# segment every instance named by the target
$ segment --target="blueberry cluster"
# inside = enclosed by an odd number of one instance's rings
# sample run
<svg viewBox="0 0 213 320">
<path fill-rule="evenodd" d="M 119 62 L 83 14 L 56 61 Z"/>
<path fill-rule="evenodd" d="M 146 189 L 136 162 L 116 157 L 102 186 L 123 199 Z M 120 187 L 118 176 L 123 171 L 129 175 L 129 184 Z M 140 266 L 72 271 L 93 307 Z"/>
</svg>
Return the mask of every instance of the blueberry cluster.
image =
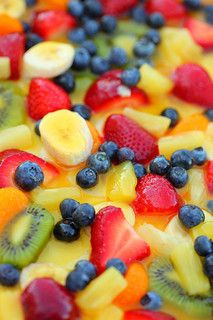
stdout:
<svg viewBox="0 0 213 320">
<path fill-rule="evenodd" d="M 199 256 L 204 257 L 203 265 L 205 274 L 211 279 L 213 279 L 213 244 L 212 240 L 207 237 L 203 235 L 196 238 L 194 245 L 195 250 Z"/>
</svg>

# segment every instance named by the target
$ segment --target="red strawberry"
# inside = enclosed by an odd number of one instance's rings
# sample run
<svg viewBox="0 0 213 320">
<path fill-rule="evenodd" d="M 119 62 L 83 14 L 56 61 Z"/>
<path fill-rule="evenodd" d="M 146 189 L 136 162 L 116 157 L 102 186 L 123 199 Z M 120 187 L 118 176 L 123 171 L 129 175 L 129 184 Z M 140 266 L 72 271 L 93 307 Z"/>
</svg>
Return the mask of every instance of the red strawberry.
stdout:
<svg viewBox="0 0 213 320">
<path fill-rule="evenodd" d="M 141 178 L 138 182 L 136 189 L 137 194 L 136 198 L 133 202 L 132 205 L 134 209 L 137 214 L 162 215 L 167 215 L 172 214 L 177 212 L 180 207 L 181 203 L 180 199 L 175 189 L 168 180 L 161 176 L 152 174 L 148 174 Z"/>
<path fill-rule="evenodd" d="M 60 33 L 65 32 L 71 29 L 76 26 L 76 20 L 70 15 L 65 11 L 61 10 L 49 10 L 47 11 L 42 11 L 35 14 L 33 22 L 33 31 L 38 34 L 45 39 L 49 39 L 50 37 Z"/>
<path fill-rule="evenodd" d="M 71 102 L 68 94 L 61 88 L 48 79 L 40 78 L 35 78 L 31 81 L 29 93 L 27 100 L 28 110 L 29 116 L 35 120 L 39 120 L 44 117 L 47 113 L 63 109 L 71 109 Z"/>
<path fill-rule="evenodd" d="M 145 164 L 148 162 L 158 154 L 158 148 L 156 138 L 149 133 L 132 120 L 125 116 L 120 114 L 116 114 L 109 116 L 105 124 L 104 132 L 105 134 L 105 139 L 109 141 L 113 141 L 118 144 L 119 147 L 128 147 L 132 149 L 135 153 L 135 160 L 140 163 Z"/>
<path fill-rule="evenodd" d="M 145 3 L 145 7 L 149 14 L 150 13 L 158 12 L 162 14 L 166 20 L 170 20 L 181 19 L 185 18 L 186 14 L 186 10 L 184 6 L 180 3 L 179 3 L 175 0 L 149 0 Z"/>
<path fill-rule="evenodd" d="M 206 168 L 206 173 L 207 185 L 210 193 L 213 193 L 213 160 L 211 161 L 209 161 Z"/>
<path fill-rule="evenodd" d="M 99 272 L 102 272 L 105 268 L 107 261 L 112 258 L 119 258 L 127 264 L 129 264 L 134 261 L 141 260 L 150 255 L 150 249 L 147 243 L 141 238 L 137 234 L 133 228 L 126 220 L 123 214 L 121 209 L 112 206 L 108 206 L 100 210 L 92 226 L 91 231 L 91 243 L 92 247 L 91 260 L 97 267 Z"/>
<path fill-rule="evenodd" d="M 105 14 L 109 14 L 117 16 L 124 13 L 129 10 L 131 9 L 137 4 L 138 0 L 128 0 L 124 1 L 114 0 L 100 0 L 101 4 L 102 3 L 104 11 Z"/>
<path fill-rule="evenodd" d="M 9 149 L 11 150 L 7 150 L 0 153 L 0 158 L 2 162 L 0 162 L 0 188 L 15 186 L 14 180 L 13 179 L 16 168 L 22 163 L 26 161 L 30 161 L 35 162 L 40 166 L 44 174 L 45 179 L 44 180 L 44 185 L 46 185 L 56 177 L 59 173 L 58 169 L 56 169 L 53 165 L 34 155 L 30 153 L 19 150 Z"/>
<path fill-rule="evenodd" d="M 24 52 L 25 44 L 25 40 L 24 35 L 23 35 L 19 33 L 10 33 L 12 34 L 8 34 L 0 36 L 0 57 L 6 57 L 10 58 L 11 72 L 11 80 L 15 80 L 19 79 L 22 65 L 22 59 Z"/>
<path fill-rule="evenodd" d="M 114 70 L 107 72 L 98 78 L 90 87 L 86 95 L 85 99 L 85 103 L 91 107 L 93 111 L 98 111 L 112 109 L 129 106 L 134 107 L 140 106 L 147 103 L 147 97 L 143 91 L 135 87 L 129 89 L 123 86 L 121 79 L 121 75 L 122 71 L 120 70 Z"/>
<path fill-rule="evenodd" d="M 159 312 L 147 310 L 133 310 L 125 312 L 124 319 L 125 320 L 175 320 L 175 318 L 174 317 L 163 312 Z"/>
<path fill-rule="evenodd" d="M 196 19 L 191 18 L 187 19 L 184 25 L 189 31 L 191 34 L 195 42 L 201 46 L 206 49 L 213 49 L 213 26 L 206 23 Z"/>
<path fill-rule="evenodd" d="M 213 82 L 210 77 L 208 73 L 200 66 L 196 64 L 192 64 L 188 63 L 190 64 L 185 64 L 177 68 L 173 75 L 174 86 L 173 93 L 179 98 L 191 103 L 195 103 L 207 107 L 211 109 L 213 108 Z"/>
</svg>

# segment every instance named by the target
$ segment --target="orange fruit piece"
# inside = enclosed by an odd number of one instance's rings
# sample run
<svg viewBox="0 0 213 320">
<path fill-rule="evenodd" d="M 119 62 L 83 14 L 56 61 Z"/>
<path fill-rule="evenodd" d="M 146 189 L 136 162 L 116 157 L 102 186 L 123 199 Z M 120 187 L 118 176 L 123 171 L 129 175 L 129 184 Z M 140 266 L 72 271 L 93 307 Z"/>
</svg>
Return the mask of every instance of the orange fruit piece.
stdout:
<svg viewBox="0 0 213 320">
<path fill-rule="evenodd" d="M 16 188 L 10 187 L 6 188 L 1 188 L 0 191 L 0 230 L 1 232 L 4 228 L 13 218 L 15 216 L 20 212 L 26 208 L 29 202 L 29 201 L 25 194 L 20 190 Z"/>
<path fill-rule="evenodd" d="M 68 0 L 39 0 L 39 4 L 44 8 L 47 9 L 53 9 L 66 10 L 68 2 L 70 1 Z"/>
<path fill-rule="evenodd" d="M 8 15 L 4 14 L 0 14 L 0 35 L 4 35 L 6 34 L 18 32 L 18 33 L 23 32 L 23 27 L 19 20 L 15 18 L 11 17 Z"/>
<path fill-rule="evenodd" d="M 198 130 L 204 131 L 206 130 L 209 123 L 208 119 L 202 114 L 194 114 L 183 119 L 176 125 L 174 129 L 170 131 L 170 135 L 175 135 L 180 134 L 180 133 L 189 131 Z"/>
<path fill-rule="evenodd" d="M 114 301 L 115 304 L 120 307 L 124 307 L 138 303 L 141 298 L 147 293 L 148 289 L 148 274 L 144 267 L 140 264 L 138 263 L 135 263 L 131 264 L 126 273 L 125 278 L 127 280 L 128 284 L 126 288 L 118 295 Z"/>
<path fill-rule="evenodd" d="M 98 131 L 94 125 L 89 121 L 87 121 L 87 125 L 88 125 L 90 131 L 93 138 L 93 146 L 92 153 L 96 152 L 97 151 L 99 147 L 102 142 L 102 139 Z"/>
</svg>

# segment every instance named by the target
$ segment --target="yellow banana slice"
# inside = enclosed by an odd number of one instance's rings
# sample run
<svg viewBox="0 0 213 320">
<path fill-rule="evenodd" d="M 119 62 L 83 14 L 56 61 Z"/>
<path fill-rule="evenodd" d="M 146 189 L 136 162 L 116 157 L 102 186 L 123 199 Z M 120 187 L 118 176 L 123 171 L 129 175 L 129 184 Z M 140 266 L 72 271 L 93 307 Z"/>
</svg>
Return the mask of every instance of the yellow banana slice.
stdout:
<svg viewBox="0 0 213 320">
<path fill-rule="evenodd" d="M 46 149 L 49 154 L 59 163 L 63 165 L 68 166 L 76 165 L 86 160 L 90 154 L 93 146 L 93 138 L 86 122 L 80 115 L 74 112 L 67 110 L 60 110 L 48 114 L 43 118 L 41 122 L 40 127 L 41 138 Z"/>
<path fill-rule="evenodd" d="M 17 18 L 21 17 L 25 12 L 26 8 L 25 0 L 0 0 L 0 14 L 6 14 L 12 17 Z"/>
<path fill-rule="evenodd" d="M 71 66 L 73 62 L 74 56 L 74 48 L 72 45 L 58 42 L 50 41 L 46 41 L 38 44 L 29 49 L 24 55 L 23 62 L 24 60 L 24 72 L 25 76 L 30 78 L 37 77 L 41 77 L 50 78 L 55 77 L 63 73 L 68 70 Z"/>
</svg>

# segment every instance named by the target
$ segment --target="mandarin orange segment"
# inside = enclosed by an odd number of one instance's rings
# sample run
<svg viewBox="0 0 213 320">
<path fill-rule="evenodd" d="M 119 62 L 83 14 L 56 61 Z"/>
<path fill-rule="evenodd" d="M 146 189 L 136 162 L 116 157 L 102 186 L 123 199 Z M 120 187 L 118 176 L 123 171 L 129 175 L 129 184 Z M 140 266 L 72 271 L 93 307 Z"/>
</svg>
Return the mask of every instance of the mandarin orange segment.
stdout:
<svg viewBox="0 0 213 320">
<path fill-rule="evenodd" d="M 46 9 L 55 9 L 66 10 L 67 5 L 69 0 L 39 0 L 39 4 Z"/>
<path fill-rule="evenodd" d="M 184 132 L 197 130 L 201 131 L 205 131 L 206 130 L 209 123 L 208 119 L 202 114 L 195 114 L 190 116 L 189 116 L 181 120 L 176 126 L 170 133 L 170 135 L 176 135 Z"/>
<path fill-rule="evenodd" d="M 0 35 L 6 35 L 4 34 L 14 33 L 19 32 L 17 33 L 23 32 L 23 28 L 22 25 L 18 19 L 12 17 L 5 14 L 0 14 Z"/>
<path fill-rule="evenodd" d="M 94 125 L 89 121 L 87 121 L 87 124 L 92 135 L 93 139 L 93 146 L 92 153 L 95 153 L 98 149 L 101 143 L 102 143 L 102 139 L 98 131 Z"/>
</svg>

